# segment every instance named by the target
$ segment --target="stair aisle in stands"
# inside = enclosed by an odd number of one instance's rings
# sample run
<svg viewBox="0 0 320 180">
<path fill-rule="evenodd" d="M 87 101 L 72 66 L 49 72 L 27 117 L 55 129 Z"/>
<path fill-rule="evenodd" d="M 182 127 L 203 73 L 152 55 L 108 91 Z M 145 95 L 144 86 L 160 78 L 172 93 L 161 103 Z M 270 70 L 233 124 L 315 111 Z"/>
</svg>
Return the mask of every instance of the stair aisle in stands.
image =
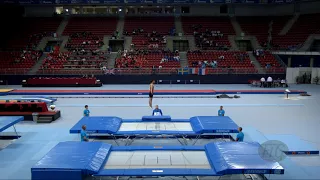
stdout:
<svg viewBox="0 0 320 180">
<path fill-rule="evenodd" d="M 41 57 L 39 59 L 37 63 L 35 63 L 35 64 L 30 70 L 28 73 L 28 75 L 35 75 L 36 73 L 39 69 L 43 63 L 43 62 L 45 59 L 47 55 L 47 53 L 43 53 Z"/>
<path fill-rule="evenodd" d="M 115 62 L 118 55 L 118 52 L 111 52 L 110 56 L 109 56 L 107 64 L 109 65 L 106 67 L 110 68 L 114 68 L 115 66 Z"/>
<path fill-rule="evenodd" d="M 187 52 L 179 52 L 180 60 L 180 64 L 182 68 L 189 66 L 188 65 Z"/>
<path fill-rule="evenodd" d="M 182 33 L 183 36 L 184 34 L 182 26 L 181 17 L 175 17 L 175 26 L 176 32 L 177 34 Z"/>
<path fill-rule="evenodd" d="M 262 74 L 266 73 L 265 72 L 262 67 L 261 65 L 255 57 L 252 52 L 248 52 L 249 57 L 252 63 L 258 71 L 258 73 Z"/>
</svg>

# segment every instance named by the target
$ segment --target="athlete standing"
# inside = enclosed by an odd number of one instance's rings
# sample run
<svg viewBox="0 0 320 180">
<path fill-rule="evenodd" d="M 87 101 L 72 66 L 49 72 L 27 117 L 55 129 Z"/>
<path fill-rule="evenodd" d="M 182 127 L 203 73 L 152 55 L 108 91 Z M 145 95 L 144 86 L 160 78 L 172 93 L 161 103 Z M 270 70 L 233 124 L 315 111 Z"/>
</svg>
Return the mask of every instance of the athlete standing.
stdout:
<svg viewBox="0 0 320 180">
<path fill-rule="evenodd" d="M 152 80 L 151 84 L 150 82 L 149 93 L 149 105 L 152 109 L 152 103 L 154 91 L 154 86 L 155 80 Z"/>
</svg>

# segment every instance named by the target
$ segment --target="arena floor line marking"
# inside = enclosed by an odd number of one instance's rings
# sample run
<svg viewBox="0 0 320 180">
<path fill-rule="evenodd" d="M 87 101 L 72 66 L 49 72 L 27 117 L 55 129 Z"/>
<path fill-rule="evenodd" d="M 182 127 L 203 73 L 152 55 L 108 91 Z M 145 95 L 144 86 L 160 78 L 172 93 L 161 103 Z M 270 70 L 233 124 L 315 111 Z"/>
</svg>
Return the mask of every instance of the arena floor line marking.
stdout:
<svg viewBox="0 0 320 180">
<path fill-rule="evenodd" d="M 158 104 L 162 107 L 215 107 L 219 106 L 232 107 L 280 107 L 278 106 L 285 107 L 290 107 L 297 106 L 295 107 L 306 106 L 303 104 L 226 104 L 220 103 L 222 104 Z M 148 107 L 148 106 L 147 102 L 146 104 L 88 104 L 89 107 Z M 81 104 L 60 104 L 62 105 L 57 104 L 57 107 L 82 107 L 85 105 Z"/>
</svg>

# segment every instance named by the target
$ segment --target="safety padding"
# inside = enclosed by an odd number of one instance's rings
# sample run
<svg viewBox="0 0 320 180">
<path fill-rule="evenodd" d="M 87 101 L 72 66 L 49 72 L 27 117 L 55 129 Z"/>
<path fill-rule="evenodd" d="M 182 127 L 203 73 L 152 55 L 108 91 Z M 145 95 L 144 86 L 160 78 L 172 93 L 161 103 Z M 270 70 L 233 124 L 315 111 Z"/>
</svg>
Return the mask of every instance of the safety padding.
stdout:
<svg viewBox="0 0 320 180">
<path fill-rule="evenodd" d="M 112 134 L 116 133 L 119 129 L 121 125 L 122 121 L 122 119 L 118 117 L 106 116 L 92 116 L 88 117 L 84 117 L 76 124 L 70 129 L 70 133 L 80 133 L 82 125 L 86 125 L 86 131 L 89 133 L 103 133 Z"/>
<path fill-rule="evenodd" d="M 142 119 L 142 121 L 171 121 L 171 116 L 143 116 Z"/>
<path fill-rule="evenodd" d="M 227 116 L 196 116 L 190 118 L 190 123 L 195 133 L 199 134 L 210 133 L 238 133 L 238 126 L 232 119 Z"/>
<path fill-rule="evenodd" d="M 89 175 L 96 174 L 100 169 L 104 163 L 106 158 L 110 154 L 111 145 L 99 142 L 93 142 L 89 143 L 85 142 L 62 142 L 57 145 L 37 163 L 33 166 L 31 170 L 32 176 L 32 180 L 55 180 L 70 179 L 75 180 L 84 175 Z"/>
<path fill-rule="evenodd" d="M 266 160 L 262 159 L 258 153 L 260 144 L 255 142 L 219 142 L 217 143 L 210 143 L 205 146 L 205 150 L 211 166 L 214 168 L 217 173 L 221 175 L 228 174 L 284 174 L 284 169 L 279 163 Z"/>
</svg>

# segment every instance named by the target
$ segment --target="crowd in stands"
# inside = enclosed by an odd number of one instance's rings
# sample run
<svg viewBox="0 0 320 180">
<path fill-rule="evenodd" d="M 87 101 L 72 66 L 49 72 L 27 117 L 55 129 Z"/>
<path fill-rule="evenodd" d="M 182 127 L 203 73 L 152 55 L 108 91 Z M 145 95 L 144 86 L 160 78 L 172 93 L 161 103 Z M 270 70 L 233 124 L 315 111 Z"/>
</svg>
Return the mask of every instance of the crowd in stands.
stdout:
<svg viewBox="0 0 320 180">
<path fill-rule="evenodd" d="M 29 38 L 26 48 L 26 49 L 30 50 L 34 50 L 37 46 L 40 41 L 43 37 L 52 37 L 56 34 L 52 32 L 42 32 L 44 33 L 40 33 L 32 34 L 30 35 Z"/>
<path fill-rule="evenodd" d="M 0 63 L 2 68 L 28 68 L 26 69 L 30 68 L 38 61 L 42 54 L 42 51 L 26 50 L 25 50 L 21 52 L 0 52 L 1 63 L 0 61 Z"/>
<path fill-rule="evenodd" d="M 25 50 L 20 54 L 20 56 L 19 57 L 15 57 L 15 63 L 20 63 L 26 61 L 30 61 L 30 60 L 35 62 L 38 61 L 41 56 L 43 52 L 42 51 L 28 50 L 29 51 Z"/>
<path fill-rule="evenodd" d="M 119 53 L 122 55 L 118 58 L 117 58 L 115 67 L 118 68 L 148 68 L 158 66 L 157 68 L 161 68 L 166 66 L 168 63 L 172 62 L 176 62 L 179 64 L 180 59 L 178 51 L 172 52 L 168 50 L 146 50 L 138 49 L 134 50 L 133 49 L 129 50 L 125 50 Z"/>
<path fill-rule="evenodd" d="M 266 68 L 266 70 L 270 70 L 274 68 L 278 68 L 282 66 L 281 65 L 269 51 L 265 51 L 262 49 L 258 49 L 253 51 L 253 54 L 256 58 L 260 64 L 262 66 Z"/>
<path fill-rule="evenodd" d="M 245 65 L 246 62 L 244 61 L 248 60 L 249 57 L 247 53 L 243 52 L 233 52 L 233 55 L 231 56 L 230 57 L 229 53 L 217 52 L 216 53 L 212 52 L 205 52 L 207 51 L 202 52 L 201 50 L 198 50 L 194 51 L 188 51 L 188 52 L 190 59 L 198 59 L 190 57 L 192 55 L 197 55 L 199 59 L 198 61 L 193 60 L 191 63 L 191 67 L 208 68 L 208 67 L 213 68 L 232 68 L 232 64 L 229 64 L 225 62 L 234 61 L 235 64 L 243 63 Z M 207 60 L 204 60 L 203 57 L 207 58 Z M 225 56 L 229 56 L 227 60 Z"/>
<path fill-rule="evenodd" d="M 124 34 L 126 36 L 131 36 L 129 35 L 135 36 L 135 35 L 139 36 L 143 36 L 146 38 L 141 39 L 141 42 L 137 44 L 139 44 L 145 47 L 148 47 L 148 49 L 155 49 L 162 48 L 166 45 L 167 41 L 166 39 L 166 35 L 161 34 L 158 32 L 154 30 L 151 32 L 144 32 L 144 29 L 142 28 L 136 28 L 138 29 L 133 29 L 133 30 L 130 34 L 128 31 L 124 31 L 123 35 Z M 170 33 L 168 34 L 174 35 L 175 33 L 175 29 L 172 29 Z M 132 44 L 132 45 L 134 49 L 135 44 Z"/>
<path fill-rule="evenodd" d="M 94 35 L 90 32 L 79 32 L 71 34 L 68 42 L 65 46 L 65 48 L 70 49 L 80 48 L 87 49 L 95 49 L 99 48 L 104 45 L 103 40 L 102 38 Z"/>
<path fill-rule="evenodd" d="M 107 61 L 108 57 L 102 52 L 98 50 L 94 51 L 90 50 L 86 50 L 82 49 L 83 50 L 76 49 L 78 50 L 73 50 L 72 52 L 58 53 L 49 53 L 43 63 L 42 68 L 43 69 L 50 69 L 71 68 L 85 68 L 98 69 L 102 69 L 107 66 Z"/>
<path fill-rule="evenodd" d="M 202 25 L 198 24 L 200 25 L 192 25 L 193 31 L 194 29 L 193 35 L 194 35 L 197 47 L 199 47 L 203 49 L 212 49 L 221 50 L 226 49 L 226 47 L 215 40 L 220 39 L 224 38 L 224 34 L 218 30 L 215 30 L 205 29 L 205 31 L 202 30 Z"/>
</svg>

